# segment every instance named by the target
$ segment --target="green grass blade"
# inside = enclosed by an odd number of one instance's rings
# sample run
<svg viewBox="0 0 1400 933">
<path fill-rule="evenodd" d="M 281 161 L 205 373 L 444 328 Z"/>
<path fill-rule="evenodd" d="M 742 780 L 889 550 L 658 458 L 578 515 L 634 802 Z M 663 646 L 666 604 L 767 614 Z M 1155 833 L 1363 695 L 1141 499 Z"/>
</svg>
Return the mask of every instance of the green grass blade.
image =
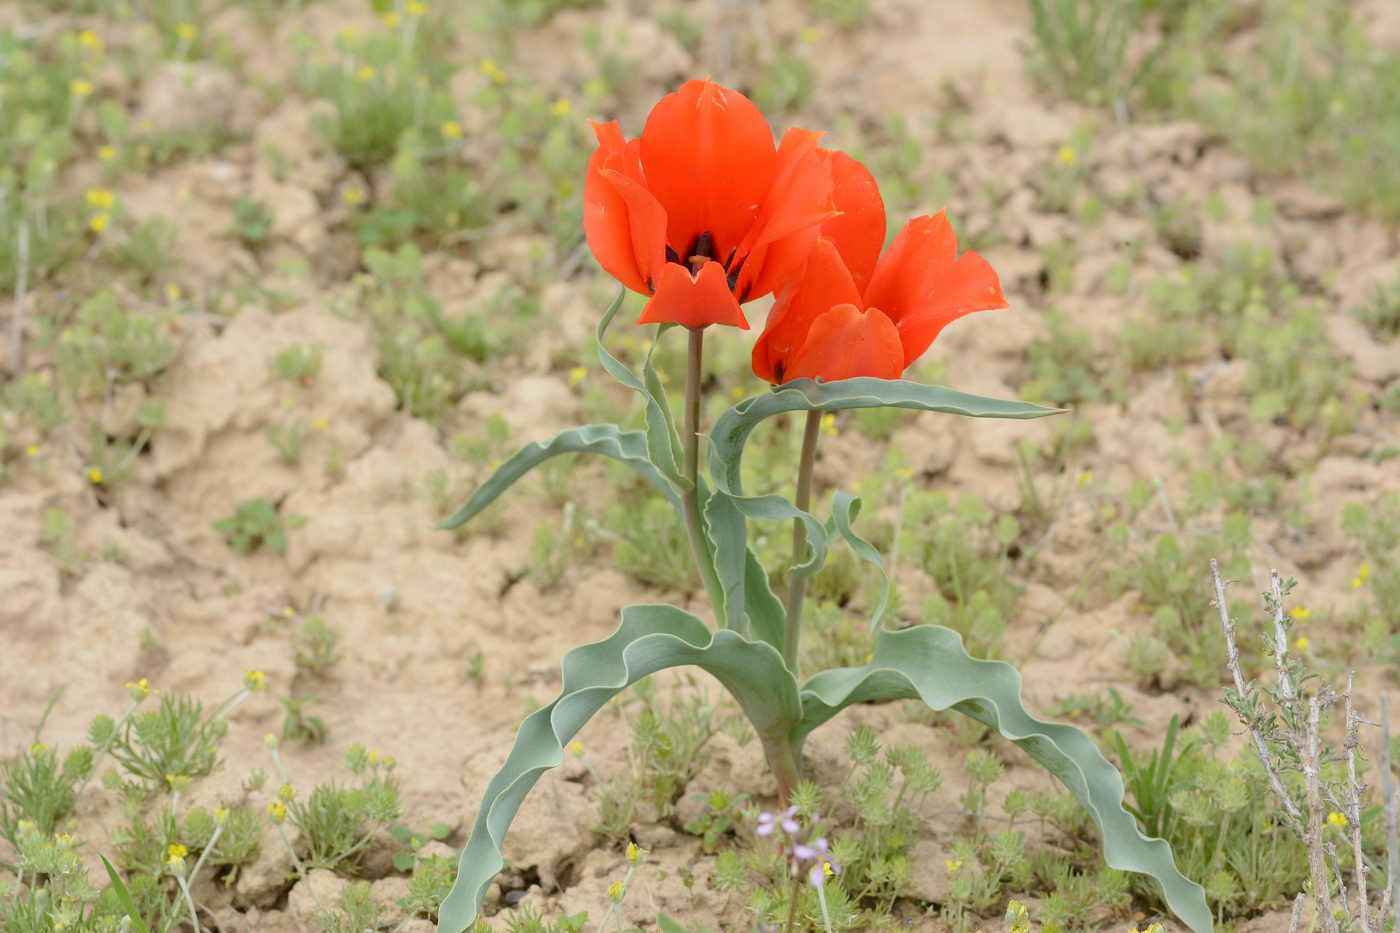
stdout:
<svg viewBox="0 0 1400 933">
<path fill-rule="evenodd" d="M 98 854 L 107 873 L 118 900 L 132 922 L 135 933 L 150 933 L 134 902 L 129 891 L 116 870 L 104 854 Z"/>
<path fill-rule="evenodd" d="M 1168 843 L 1142 835 L 1134 818 L 1123 806 L 1123 779 L 1084 732 L 1068 725 L 1044 722 L 1033 717 L 1021 705 L 1021 675 L 1006 663 L 973 659 L 964 651 L 960 635 L 942 626 L 925 625 L 901 631 L 880 631 L 872 660 L 862 667 L 830 670 L 813 676 L 802 688 L 804 719 L 793 735 L 797 742 L 845 707 L 859 702 L 904 698 L 919 699 L 934 710 L 954 709 L 999 731 L 1043 765 L 1069 789 L 1087 810 L 1102 834 L 1105 858 L 1110 867 L 1147 874 L 1161 884 L 1167 905 L 1196 933 L 1210 933 L 1213 921 L 1202 888 L 1179 873 Z"/>
<path fill-rule="evenodd" d="M 435 527 L 439 529 L 451 529 L 460 526 L 482 511 L 508 488 L 537 465 L 553 457 L 568 453 L 591 452 L 610 457 L 630 467 L 654 485 L 676 508 L 680 507 L 679 497 L 665 477 L 649 459 L 646 436 L 640 431 L 621 431 L 615 424 L 576 427 L 561 432 L 547 441 L 527 444 L 497 469 L 488 480 L 474 491 L 467 501 L 458 511 Z"/>
<path fill-rule="evenodd" d="M 625 607 L 619 628 L 605 640 L 571 650 L 562 661 L 562 689 L 556 700 L 524 719 L 505 764 L 489 783 L 462 856 L 455 884 L 439 909 L 439 933 L 460 933 L 474 922 L 491 880 L 503 865 L 501 842 L 522 801 L 544 772 L 561 764 L 565 748 L 586 722 L 608 701 L 637 680 L 662 669 L 691 665 L 707 670 L 735 697 L 761 737 L 788 734 L 802 717 L 796 682 L 786 669 L 780 653 L 768 643 L 749 641 L 729 629 L 712 632 L 697 617 L 671 606 L 647 605 Z"/>
</svg>

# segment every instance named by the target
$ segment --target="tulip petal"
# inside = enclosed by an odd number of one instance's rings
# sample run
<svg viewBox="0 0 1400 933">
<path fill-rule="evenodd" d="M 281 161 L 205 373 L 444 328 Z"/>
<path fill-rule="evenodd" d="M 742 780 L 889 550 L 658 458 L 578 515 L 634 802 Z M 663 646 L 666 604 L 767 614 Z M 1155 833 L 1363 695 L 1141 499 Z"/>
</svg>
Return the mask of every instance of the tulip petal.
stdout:
<svg viewBox="0 0 1400 933">
<path fill-rule="evenodd" d="M 876 308 L 863 312 L 854 304 L 841 304 L 832 308 L 813 321 L 805 342 L 794 358 L 788 378 L 819 378 L 830 381 L 859 377 L 898 379 L 904 368 L 904 355 L 897 329 L 887 316 Z"/>
<path fill-rule="evenodd" d="M 798 274 L 816 240 L 817 227 L 837 213 L 831 199 L 831 174 L 815 146 L 820 133 L 791 128 L 785 132 L 779 150 L 779 167 L 771 190 L 757 221 L 740 247 L 737 262 L 742 264 L 735 291 L 744 301 L 771 293 Z"/>
<path fill-rule="evenodd" d="M 861 162 L 838 150 L 818 150 L 827 165 L 832 177 L 833 188 L 832 201 L 840 214 L 823 222 L 820 235 L 832 241 L 840 252 L 858 289 L 863 291 L 871 276 L 885 242 L 886 216 L 884 204 L 874 177 Z"/>
<path fill-rule="evenodd" d="M 792 361 L 805 342 L 814 321 L 837 304 L 859 304 L 860 295 L 835 245 L 821 237 L 813 248 L 802 276 L 784 286 L 768 315 L 764 329 L 755 344 L 752 354 L 753 370 L 758 377 L 772 384 L 780 383 L 790 376 Z"/>
<path fill-rule="evenodd" d="M 630 243 L 637 269 L 647 286 L 647 294 L 654 289 L 656 280 L 666 261 L 666 213 L 657 199 L 644 187 L 620 172 L 604 170 L 600 173 L 611 183 L 626 205 Z"/>
<path fill-rule="evenodd" d="M 715 257 L 723 260 L 736 248 L 757 216 L 773 180 L 777 157 L 771 129 L 756 106 L 746 96 L 706 80 L 690 80 L 657 103 L 648 117 L 641 138 L 641 163 L 648 187 L 664 207 L 668 221 L 668 243 L 683 255 L 701 233 L 711 233 Z"/>
<path fill-rule="evenodd" d="M 633 248 L 631 227 L 627 202 L 614 184 L 603 173 L 607 164 L 618 162 L 618 153 L 604 139 L 606 126 L 616 131 L 618 125 L 614 122 L 605 126 L 595 125 L 601 142 L 590 158 L 585 175 L 583 224 L 587 241 L 595 258 L 606 271 L 629 289 L 648 295 L 650 290 Z M 620 142 L 622 136 L 618 131 L 615 135 Z M 616 169 L 610 169 L 609 174 L 617 174 Z"/>
<path fill-rule="evenodd" d="M 750 328 L 738 303 L 729 288 L 724 268 L 719 262 L 705 262 L 693 277 L 683 265 L 668 262 L 662 266 L 654 294 L 638 320 L 638 324 L 671 323 L 694 329 L 719 324 Z"/>
<path fill-rule="evenodd" d="M 922 355 L 946 324 L 971 312 L 1007 307 L 997 275 L 983 257 L 969 250 L 958 257 L 956 238 L 944 211 L 934 216 L 911 219 L 879 261 L 864 294 L 864 305 L 881 310 L 898 326 L 904 348 L 906 368 Z"/>
</svg>

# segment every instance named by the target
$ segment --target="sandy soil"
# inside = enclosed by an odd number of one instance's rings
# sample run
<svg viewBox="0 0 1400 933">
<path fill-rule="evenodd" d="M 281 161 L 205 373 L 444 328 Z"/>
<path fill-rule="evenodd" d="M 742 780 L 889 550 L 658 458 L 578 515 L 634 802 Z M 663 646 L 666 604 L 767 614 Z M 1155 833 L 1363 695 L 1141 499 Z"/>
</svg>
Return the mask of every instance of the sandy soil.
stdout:
<svg viewBox="0 0 1400 933">
<path fill-rule="evenodd" d="M 159 388 L 169 420 L 138 464 L 137 479 L 108 492 L 85 483 L 78 458 L 55 444 L 46 476 L 22 472 L 0 495 L 0 760 L 25 747 L 50 695 L 67 685 L 44 736 L 61 747 L 80 741 L 92 714 L 125 708 L 124 682 L 138 678 L 216 702 L 250 669 L 266 670 L 271 688 L 235 713 L 220 772 L 191 789 L 196 802 L 262 797 L 243 788 L 250 768 L 271 766 L 261 736 L 278 728 L 294 672 L 294 635 L 284 612 L 321 611 L 344 635 L 345 658 L 327 674 L 297 682 L 296 692 L 318 694 L 331 741 L 287 751 L 288 768 L 299 785 L 338 776 L 342 750 L 354 740 L 398 757 L 408 824 L 451 823 L 458 844 L 529 700 L 546 701 L 558 687 L 557 660 L 570 646 L 606 636 L 625 603 L 691 597 L 653 592 L 602 564 L 574 567 L 549 591 L 521 578 L 541 502 L 519 495 L 493 530 L 459 537 L 430 529 L 436 519 L 420 492 L 426 474 L 441 467 L 466 484 L 482 478 L 447 455 L 441 434 L 401 412 L 376 372 L 376 346 L 366 325 L 336 311 L 351 289 L 337 192 L 349 173 L 309 132 L 310 105 L 293 93 L 278 102 L 210 64 L 194 83 L 153 75 L 132 101 L 173 121 L 203 119 L 212 99 L 248 138 L 220 155 L 123 181 L 119 193 L 136 215 L 181 215 L 179 282 L 194 302 L 254 271 L 291 294 L 281 314 L 249 306 L 228 320 L 193 313 L 179 319 L 179 358 Z M 1021 70 L 1027 23 L 1022 3 L 876 2 L 870 29 L 856 36 L 827 29 L 812 50 L 823 77 L 803 124 L 826 125 L 838 110 L 875 122 L 893 108 L 904 110 L 934 169 L 949 173 L 964 228 L 1002 234 L 986 254 L 1002 275 L 1012 309 L 973 317 L 948 330 L 935 349 L 953 387 L 1012 397 L 1050 304 L 1110 353 L 1119 322 L 1146 306 L 1140 289 L 1119 296 L 1104 283 L 1111 265 L 1128 258 L 1139 281 L 1182 264 L 1153 234 L 1139 195 L 1147 187 L 1166 199 L 1220 197 L 1236 220 L 1206 224 L 1204 250 L 1212 254 L 1241 239 L 1264 244 L 1329 307 L 1328 343 L 1352 367 L 1351 393 L 1372 398 L 1400 377 L 1400 349 L 1377 342 L 1344 312 L 1396 268 L 1395 236 L 1298 185 L 1263 180 L 1194 124 L 1104 127 L 1083 159 L 1089 183 L 1111 206 L 1097 227 L 1036 209 L 1036 191 L 1054 154 L 1092 114 L 1036 95 Z M 1308 604 L 1347 608 L 1359 555 L 1337 528 L 1341 504 L 1400 489 L 1395 466 L 1367 456 L 1400 438 L 1396 420 L 1364 406 L 1356 431 L 1329 441 L 1250 421 L 1238 362 L 1208 360 L 1196 367 L 1132 377 L 1121 402 L 1093 405 L 1095 442 L 1067 470 L 1121 488 L 1143 478 L 1180 497 L 1189 470 L 1222 432 L 1252 438 L 1311 477 L 1286 493 L 1315 523 L 1306 536 L 1270 516 L 1255 516 L 1250 590 L 1260 591 L 1270 566 L 1305 580 Z M 1117 598 L 1095 573 L 1023 666 L 1031 707 L 1114 685 L 1147 724 L 1128 728 L 1134 740 L 1152 741 L 1170 716 L 1214 710 L 1217 696 L 1184 685 L 1145 692 L 1132 683 L 1122 657 L 1129 636 L 1152 631 L 1133 594 Z M 511 833 L 503 891 L 534 883 L 527 897 L 551 908 L 601 911 L 606 885 L 623 871 L 623 854 L 590 832 L 597 806 L 592 778 L 574 761 L 542 782 Z M 520 442 L 545 436 L 579 419 L 579 391 L 567 384 L 568 363 L 599 312 L 582 274 L 547 291 L 551 324 L 522 355 L 490 363 L 487 390 L 464 397 L 448 420 L 448 432 L 478 430 L 488 412 L 503 411 Z M 696 59 L 665 33 L 613 2 L 604 9 L 564 14 L 520 39 L 517 54 L 543 85 L 567 95 L 594 67 L 578 46 L 585 27 L 600 22 L 655 42 L 617 114 L 633 127 L 658 93 L 695 74 L 736 83 L 751 73 L 743 48 L 712 41 Z M 1050 425 L 922 417 L 895 435 L 924 486 L 976 491 L 998 509 L 1017 506 L 1015 439 L 1043 437 Z M 1103 547 L 1092 491 L 1072 490 L 1037 559 L 1014 569 L 1025 590 L 1006 640 L 1017 654 L 1061 611 Z M 944 811 L 959 794 L 961 750 L 934 727 L 902 721 L 896 706 L 849 711 L 810 746 L 811 773 L 835 783 L 843 731 L 861 721 L 879 726 L 885 742 L 915 742 L 943 762 L 949 782 L 930 804 L 914 890 L 926 904 L 944 892 L 943 849 L 966 825 Z M 660 870 L 646 875 L 628 916 L 645 927 L 656 909 L 686 923 L 745 924 L 741 904 L 709 888 L 709 860 L 672 819 L 638 827 Z M 210 25 L 270 84 L 289 79 L 297 60 L 283 39 L 302 29 L 322 38 L 365 18 L 365 3 L 332 1 L 283 17 L 271 42 L 235 7 Z M 231 891 L 204 890 L 226 930 L 305 930 L 308 900 L 283 882 L 275 844 Z M 255 495 L 309 520 L 290 534 L 287 554 L 234 555 L 210 524 Z M 796 2 L 775 2 L 760 12 L 719 4 L 694 13 L 734 37 L 757 25 L 758 54 L 791 41 L 806 19 Z M 492 291 L 507 248 L 433 259 L 432 282 L 450 310 Z M 694 790 L 730 785 L 772 793 L 756 748 L 720 738 Z M 274 205 L 278 215 L 269 249 L 254 257 L 227 237 L 233 202 L 247 194 Z M 290 408 L 328 421 L 295 468 L 278 462 L 264 432 Z M 847 483 L 878 461 L 854 430 L 827 441 L 819 481 Z M 270 359 L 288 344 L 322 343 L 325 364 L 314 384 L 289 389 L 272 379 Z M 95 558 L 66 573 L 39 538 L 43 513 L 60 506 L 73 516 L 77 547 Z M 1047 298 L 1042 247 L 1069 241 L 1080 257 L 1073 290 Z M 948 140 L 932 127 L 949 80 L 974 104 Z M 623 767 L 606 716 L 582 736 L 599 771 Z M 964 193 L 992 181 L 1007 185 L 1010 197 L 995 218 L 959 204 Z M 85 826 L 112 826 L 120 816 L 111 798 L 94 790 L 78 806 Z M 112 435 L 130 430 L 139 397 L 116 398 L 98 414 Z M 1030 761 L 1009 749 L 1007 786 L 1047 786 Z M 272 139 L 289 155 L 290 175 L 277 181 L 258 153 Z M 390 900 L 405 882 L 381 858 L 368 873 Z M 1264 196 L 1279 206 L 1271 226 L 1248 224 L 1249 204 Z M 1155 504 L 1138 521 L 1139 539 L 1176 521 Z M 276 271 L 287 257 L 310 262 L 310 279 L 284 281 Z M 600 506 L 608 493 L 596 471 L 581 483 L 583 501 Z M 329 477 L 322 464 L 330 444 L 344 452 L 344 473 Z M 468 63 L 480 54 L 472 36 L 456 37 L 455 54 Z M 486 658 L 479 685 L 465 677 L 466 661 L 479 650 Z M 673 870 L 684 864 L 701 880 L 689 891 Z M 481 77 L 468 66 L 459 80 L 468 88 Z M 1164 425 L 1176 416 L 1186 425 L 1174 438 Z"/>
</svg>

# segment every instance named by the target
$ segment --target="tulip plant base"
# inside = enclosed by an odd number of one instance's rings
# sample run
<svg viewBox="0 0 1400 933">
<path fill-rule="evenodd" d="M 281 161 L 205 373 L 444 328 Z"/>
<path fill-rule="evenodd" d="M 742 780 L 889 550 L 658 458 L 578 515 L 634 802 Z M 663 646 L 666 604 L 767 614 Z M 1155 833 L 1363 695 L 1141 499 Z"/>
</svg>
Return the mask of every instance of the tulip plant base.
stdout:
<svg viewBox="0 0 1400 933">
<path fill-rule="evenodd" d="M 1108 865 L 1148 874 L 1160 884 L 1167 903 L 1195 933 L 1214 928 L 1202 887 L 1178 873 L 1168 843 L 1144 836 L 1123 804 L 1123 780 L 1090 739 L 1075 727 L 1036 720 L 1020 704 L 1020 676 L 1007 664 L 971 659 L 956 631 L 931 625 L 878 633 L 875 651 L 865 667 L 823 670 L 800 682 L 784 662 L 780 608 L 747 541 L 748 520 L 803 523 L 812 556 L 791 572 L 803 575 L 821 569 L 832 530 L 883 571 L 881 557 L 851 528 L 860 500 L 838 492 L 831 519 L 824 523 L 779 495 L 744 496 L 740 476 L 744 443 L 763 421 L 782 412 L 894 407 L 975 417 L 1031 419 L 1059 413 L 1055 409 L 985 398 L 899 380 L 860 378 L 827 383 L 799 380 L 741 402 L 717 419 L 709 439 L 710 487 L 700 489 L 706 539 L 724 595 L 715 612 L 723 627 L 713 631 L 698 618 L 676 607 L 655 605 L 625 607 L 619 629 L 604 641 L 572 650 L 563 660 L 563 686 L 557 699 L 525 719 L 507 761 L 487 786 L 451 892 L 440 910 L 439 931 L 460 933 L 475 921 L 491 881 L 504 864 L 502 844 L 511 822 L 542 773 L 563 763 L 566 746 L 592 716 L 627 686 L 662 669 L 697 666 L 718 680 L 746 714 L 771 761 L 799 762 L 805 736 L 850 704 L 913 697 L 934 710 L 953 709 L 987 725 L 1022 748 L 1064 784 L 1085 807 L 1102 835 Z M 624 299 L 621 293 L 600 320 L 597 335 L 599 361 L 620 382 L 644 396 L 647 430 L 626 432 L 610 424 L 568 429 L 549 441 L 529 445 L 503 464 L 441 528 L 460 527 L 532 468 L 561 453 L 598 452 L 632 468 L 678 507 L 685 479 L 676 472 L 675 453 L 679 446 L 665 391 L 648 353 L 640 379 L 607 351 L 603 340 Z M 878 624 L 883 594 L 870 624 Z"/>
</svg>

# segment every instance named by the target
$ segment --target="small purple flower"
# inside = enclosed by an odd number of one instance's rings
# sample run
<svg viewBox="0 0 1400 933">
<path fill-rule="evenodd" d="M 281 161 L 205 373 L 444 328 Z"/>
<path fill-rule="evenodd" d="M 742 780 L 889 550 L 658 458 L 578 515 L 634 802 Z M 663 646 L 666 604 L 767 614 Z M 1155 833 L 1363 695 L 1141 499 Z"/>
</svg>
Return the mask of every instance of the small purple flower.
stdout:
<svg viewBox="0 0 1400 933">
<path fill-rule="evenodd" d="M 800 831 L 800 824 L 793 818 L 799 810 L 796 806 L 791 806 L 779 816 L 765 811 L 760 813 L 757 819 L 756 834 L 765 837 L 771 835 L 779 824 L 787 835 L 793 836 Z"/>
</svg>

